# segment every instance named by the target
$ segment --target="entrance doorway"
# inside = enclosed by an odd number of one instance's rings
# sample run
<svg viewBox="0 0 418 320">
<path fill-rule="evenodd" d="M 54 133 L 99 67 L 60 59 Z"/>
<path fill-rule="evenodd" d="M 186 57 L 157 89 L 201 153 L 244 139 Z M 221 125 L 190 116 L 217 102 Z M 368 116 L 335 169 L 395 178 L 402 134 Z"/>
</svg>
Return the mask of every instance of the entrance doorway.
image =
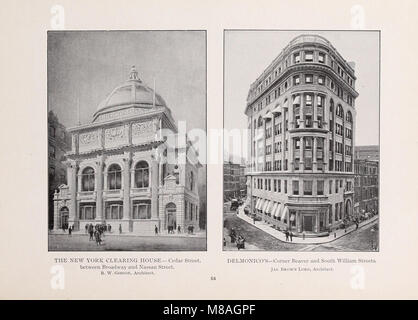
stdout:
<svg viewBox="0 0 418 320">
<path fill-rule="evenodd" d="M 166 224 L 168 231 L 173 231 L 177 228 L 176 221 L 176 206 L 174 203 L 170 203 L 166 205 Z"/>
<path fill-rule="evenodd" d="M 311 215 L 303 215 L 303 231 L 312 232 L 313 230 L 313 216 Z"/>
<path fill-rule="evenodd" d="M 60 210 L 60 221 L 61 221 L 60 225 L 61 229 L 68 229 L 68 227 L 69 211 L 67 207 L 62 207 Z"/>
<path fill-rule="evenodd" d="M 348 219 L 351 214 L 351 201 L 349 199 L 346 201 L 345 208 L 345 218 L 347 218 Z"/>
</svg>

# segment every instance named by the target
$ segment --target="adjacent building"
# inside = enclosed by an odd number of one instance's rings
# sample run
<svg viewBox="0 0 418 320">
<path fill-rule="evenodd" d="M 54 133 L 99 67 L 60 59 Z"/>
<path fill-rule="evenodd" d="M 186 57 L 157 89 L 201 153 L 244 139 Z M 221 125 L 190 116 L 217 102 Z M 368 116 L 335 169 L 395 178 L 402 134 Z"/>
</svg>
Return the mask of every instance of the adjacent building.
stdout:
<svg viewBox="0 0 418 320">
<path fill-rule="evenodd" d="M 48 116 L 48 223 L 49 229 L 52 229 L 54 224 L 54 214 L 53 199 L 55 191 L 62 185 L 67 183 L 66 174 L 66 168 L 62 161 L 66 152 L 70 149 L 70 140 L 65 128 L 59 121 L 56 115 L 51 111 L 49 111 Z"/>
<path fill-rule="evenodd" d="M 223 171 L 224 181 L 224 195 L 225 199 L 238 198 L 245 197 L 247 189 L 245 171 L 245 165 L 237 163 L 233 163 L 232 161 L 224 161 Z"/>
<path fill-rule="evenodd" d="M 380 155 L 369 155 L 366 157 L 370 157 L 376 160 L 359 159 L 355 159 L 354 165 L 355 177 L 354 188 L 355 192 L 354 197 L 354 215 L 357 217 L 362 216 L 366 216 L 370 214 L 377 214 L 379 210 L 379 205 L 378 201 L 379 197 L 379 161 L 377 161 Z"/>
<path fill-rule="evenodd" d="M 326 235 L 353 215 L 354 191 L 354 151 L 356 111 L 355 100 L 358 96 L 355 86 L 356 82 L 354 63 L 346 61 L 327 39 L 316 35 L 302 35 L 293 39 L 274 60 L 250 86 L 245 113 L 248 119 L 249 143 L 248 147 L 250 163 L 247 174 L 248 196 L 247 204 L 252 212 L 264 220 L 281 229 L 290 229 L 297 235 L 304 233 L 308 236 L 317 236 Z"/>
<path fill-rule="evenodd" d="M 67 129 L 71 135 L 71 149 L 66 155 L 67 178 L 68 184 L 60 187 L 54 198 L 54 229 L 61 229 L 64 223 L 74 226 L 74 230 L 84 229 L 87 224 L 103 223 L 111 225 L 112 229 L 144 235 L 153 234 L 156 226 L 160 231 L 180 227 L 182 231 L 193 225 L 195 231 L 199 226 L 199 210 L 198 179 L 200 164 L 197 158 L 197 153 L 185 135 L 180 135 L 170 110 L 161 96 L 141 81 L 135 68 L 133 67 L 126 82 L 116 87 L 99 105 L 90 123 Z"/>
</svg>

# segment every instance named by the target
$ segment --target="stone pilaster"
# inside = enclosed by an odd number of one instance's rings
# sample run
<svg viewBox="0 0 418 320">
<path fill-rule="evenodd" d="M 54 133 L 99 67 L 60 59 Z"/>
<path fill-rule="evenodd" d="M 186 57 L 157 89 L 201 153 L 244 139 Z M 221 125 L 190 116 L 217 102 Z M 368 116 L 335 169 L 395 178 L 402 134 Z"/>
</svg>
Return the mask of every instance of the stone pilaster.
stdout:
<svg viewBox="0 0 418 320">
<path fill-rule="evenodd" d="M 300 162 L 299 169 L 302 173 L 304 170 L 304 138 L 302 135 L 300 138 Z"/>
<path fill-rule="evenodd" d="M 313 171 L 316 172 L 317 170 L 317 139 L 318 139 L 317 137 L 313 137 L 313 150 L 312 155 L 313 167 Z"/>
<path fill-rule="evenodd" d="M 151 218 L 154 219 L 158 219 L 158 179 L 159 175 L 158 170 L 159 172 L 158 164 L 157 160 L 153 159 L 151 161 Z"/>
<path fill-rule="evenodd" d="M 125 151 L 123 160 L 124 164 L 123 173 L 122 171 L 123 177 L 123 220 L 129 220 L 130 218 L 130 172 L 131 156 L 130 152 L 126 152 Z"/>
<path fill-rule="evenodd" d="M 74 225 L 76 231 L 79 227 L 78 223 L 79 217 L 77 210 L 77 165 L 75 162 L 71 162 L 67 168 L 67 171 L 68 183 L 70 195 L 69 218 L 69 225 L 75 224 Z"/>
<path fill-rule="evenodd" d="M 299 121 L 300 123 L 299 128 L 305 128 L 304 115 L 303 117 L 304 106 L 305 98 L 304 94 L 300 94 L 300 103 L 299 116 L 300 120 Z"/>
<path fill-rule="evenodd" d="M 95 176 L 96 182 L 96 192 L 97 196 L 96 201 L 96 220 L 101 221 L 103 221 L 104 217 L 103 216 L 103 156 L 99 156 L 96 162 L 97 168 Z"/>
</svg>

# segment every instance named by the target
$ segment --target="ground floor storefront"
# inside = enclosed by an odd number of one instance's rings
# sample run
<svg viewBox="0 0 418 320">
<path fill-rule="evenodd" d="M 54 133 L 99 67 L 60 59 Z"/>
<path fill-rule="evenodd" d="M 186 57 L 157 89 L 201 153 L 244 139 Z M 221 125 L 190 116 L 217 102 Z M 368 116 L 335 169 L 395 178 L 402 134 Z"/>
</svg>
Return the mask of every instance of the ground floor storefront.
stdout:
<svg viewBox="0 0 418 320">
<path fill-rule="evenodd" d="M 333 230 L 345 227 L 348 223 L 354 219 L 352 201 L 351 197 L 347 197 L 338 202 L 333 203 L 325 202 L 313 205 L 312 201 L 305 203 L 301 200 L 296 203 L 282 201 L 280 202 L 275 199 L 268 199 L 257 197 L 253 197 L 253 211 L 252 215 L 248 209 L 245 213 L 251 214 L 254 220 L 264 221 L 270 224 L 276 229 L 282 231 L 291 231 L 295 236 L 314 237 L 328 236 Z"/>
</svg>

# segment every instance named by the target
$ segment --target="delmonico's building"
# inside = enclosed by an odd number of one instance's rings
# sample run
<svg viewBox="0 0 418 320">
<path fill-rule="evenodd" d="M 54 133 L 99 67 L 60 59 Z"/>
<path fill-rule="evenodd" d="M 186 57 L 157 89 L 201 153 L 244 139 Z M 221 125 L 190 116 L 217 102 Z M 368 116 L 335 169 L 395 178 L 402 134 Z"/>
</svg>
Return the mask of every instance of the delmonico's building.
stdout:
<svg viewBox="0 0 418 320">
<path fill-rule="evenodd" d="M 245 113 L 248 117 L 250 166 L 247 170 L 248 204 L 253 214 L 281 229 L 289 229 L 297 235 L 303 233 L 307 236 L 315 236 L 326 235 L 353 214 L 353 163 L 354 159 L 353 154 L 356 112 L 355 107 L 355 99 L 358 95 L 355 89 L 354 63 L 347 63 L 329 41 L 318 35 L 301 35 L 292 40 L 250 87 Z"/>
<path fill-rule="evenodd" d="M 201 165 L 198 161 L 197 153 L 185 136 L 181 136 L 172 115 L 163 98 L 141 81 L 134 66 L 126 82 L 116 87 L 98 107 L 94 115 L 91 123 L 68 129 L 72 136 L 72 149 L 66 154 L 67 176 L 68 185 L 61 185 L 54 197 L 54 229 L 60 229 L 65 225 L 74 226 L 75 230 L 84 229 L 87 224 L 107 223 L 116 231 L 122 228 L 122 232 L 129 232 L 146 235 L 154 233 L 156 225 L 160 231 L 180 227 L 182 232 L 190 226 L 197 230 L 199 226 L 198 172 Z"/>
</svg>

